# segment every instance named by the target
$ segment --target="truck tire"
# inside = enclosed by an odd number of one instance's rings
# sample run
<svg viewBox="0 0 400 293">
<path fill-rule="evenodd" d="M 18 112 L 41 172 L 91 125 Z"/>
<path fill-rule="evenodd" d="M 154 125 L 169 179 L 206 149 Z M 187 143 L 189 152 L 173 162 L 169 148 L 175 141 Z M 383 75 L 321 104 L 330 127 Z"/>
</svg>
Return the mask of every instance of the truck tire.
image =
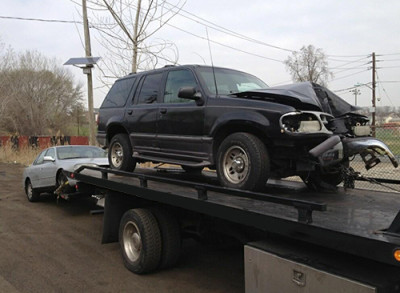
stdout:
<svg viewBox="0 0 400 293">
<path fill-rule="evenodd" d="M 33 188 L 31 183 L 29 179 L 27 179 L 25 185 L 25 192 L 27 197 L 30 202 L 35 202 L 39 201 L 40 197 L 40 193 L 35 189 Z"/>
<path fill-rule="evenodd" d="M 221 185 L 232 188 L 236 188 L 244 190 L 258 191 L 264 189 L 270 173 L 270 162 L 268 152 L 263 142 L 257 137 L 249 133 L 239 132 L 230 135 L 223 141 L 219 147 L 217 157 L 217 172 Z"/>
<path fill-rule="evenodd" d="M 108 157 L 109 163 L 111 168 L 123 171 L 132 172 L 135 168 L 136 164 L 136 160 L 132 156 L 132 148 L 127 134 L 120 133 L 114 136 L 111 140 L 109 147 Z"/>
<path fill-rule="evenodd" d="M 150 272 L 156 269 L 160 263 L 161 253 L 161 234 L 156 219 L 150 211 L 146 209 L 129 209 L 123 216 L 120 223 L 119 232 L 119 240 L 124 264 L 127 269 L 137 274 L 142 274 Z"/>
<path fill-rule="evenodd" d="M 177 262 L 179 258 L 181 250 L 181 236 L 179 224 L 175 216 L 166 210 L 159 208 L 154 208 L 151 210 L 157 221 L 161 234 L 161 240 L 162 244 L 161 253 L 161 259 L 159 264 L 159 268 L 162 269 L 173 267 Z"/>
</svg>

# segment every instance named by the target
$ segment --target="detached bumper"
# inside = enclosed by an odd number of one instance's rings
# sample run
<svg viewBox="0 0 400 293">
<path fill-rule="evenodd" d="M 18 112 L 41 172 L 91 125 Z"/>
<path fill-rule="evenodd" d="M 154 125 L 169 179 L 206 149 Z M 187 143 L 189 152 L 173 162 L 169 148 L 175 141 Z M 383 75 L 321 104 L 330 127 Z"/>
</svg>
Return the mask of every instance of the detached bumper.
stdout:
<svg viewBox="0 0 400 293">
<path fill-rule="evenodd" d="M 398 163 L 395 157 L 387 145 L 383 142 L 378 139 L 369 137 L 361 137 L 359 138 L 345 138 L 342 140 L 344 148 L 345 156 L 349 157 L 354 155 L 359 154 L 364 158 L 368 155 L 374 156 L 375 152 L 376 153 L 388 156 L 394 167 L 396 168 L 398 167 Z M 365 166 L 369 169 L 367 165 Z"/>
<path fill-rule="evenodd" d="M 360 154 L 365 164 L 367 170 L 377 165 L 380 161 L 376 154 L 386 155 L 390 160 L 395 168 L 398 168 L 398 163 L 395 157 L 387 145 L 378 139 L 370 137 L 344 138 L 342 140 L 338 135 L 336 135 L 329 138 L 308 152 L 314 157 L 318 158 L 322 166 L 327 166 L 338 163 L 340 161 L 344 158 L 348 158 L 354 155 Z"/>
</svg>

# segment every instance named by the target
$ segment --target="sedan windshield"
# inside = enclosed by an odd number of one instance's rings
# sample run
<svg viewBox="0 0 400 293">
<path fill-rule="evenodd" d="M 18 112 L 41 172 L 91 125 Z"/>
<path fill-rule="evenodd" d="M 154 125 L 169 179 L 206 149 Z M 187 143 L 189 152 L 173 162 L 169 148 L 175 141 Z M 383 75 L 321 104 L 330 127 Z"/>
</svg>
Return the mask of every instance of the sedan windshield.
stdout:
<svg viewBox="0 0 400 293">
<path fill-rule="evenodd" d="M 243 72 L 228 69 L 218 68 L 214 68 L 215 76 L 215 81 L 212 67 L 202 67 L 197 69 L 198 70 L 206 85 L 209 91 L 214 94 L 227 95 L 248 91 L 259 89 L 268 88 L 268 85 L 261 80 L 254 76 Z M 217 85 L 217 90 L 216 88 L 215 84 Z"/>
<path fill-rule="evenodd" d="M 57 157 L 61 160 L 79 158 L 99 158 L 106 157 L 106 152 L 102 149 L 97 147 L 79 146 L 72 146 L 68 147 L 65 147 L 57 148 Z"/>
</svg>

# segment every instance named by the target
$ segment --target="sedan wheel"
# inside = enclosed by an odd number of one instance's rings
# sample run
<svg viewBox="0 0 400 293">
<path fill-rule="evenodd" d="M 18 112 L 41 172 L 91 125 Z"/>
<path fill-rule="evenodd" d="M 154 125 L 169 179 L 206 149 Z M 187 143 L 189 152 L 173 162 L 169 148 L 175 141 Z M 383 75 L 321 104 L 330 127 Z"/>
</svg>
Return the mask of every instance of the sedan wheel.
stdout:
<svg viewBox="0 0 400 293">
<path fill-rule="evenodd" d="M 30 202 L 36 202 L 38 201 L 40 197 L 40 193 L 32 187 L 32 185 L 29 179 L 28 179 L 25 185 L 25 192 L 27 197 Z"/>
</svg>

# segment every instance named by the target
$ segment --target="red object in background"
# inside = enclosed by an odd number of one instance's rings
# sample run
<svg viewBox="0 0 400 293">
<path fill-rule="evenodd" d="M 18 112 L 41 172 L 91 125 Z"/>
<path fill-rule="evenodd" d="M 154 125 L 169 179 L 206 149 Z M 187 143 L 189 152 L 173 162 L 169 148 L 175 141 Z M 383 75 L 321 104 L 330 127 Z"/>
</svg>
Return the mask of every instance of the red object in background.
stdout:
<svg viewBox="0 0 400 293">
<path fill-rule="evenodd" d="M 65 136 L 63 141 L 66 141 L 66 138 L 69 138 L 69 144 L 72 145 L 88 145 L 89 141 L 88 137 L 84 136 L 71 136 L 69 137 Z M 52 146 L 52 137 L 54 136 L 38 136 L 37 139 L 37 147 L 41 149 L 44 149 L 48 147 Z M 30 142 L 29 136 L 18 136 L 18 148 L 24 147 L 28 147 L 29 145 L 29 140 Z M 9 144 L 7 145 L 12 145 L 12 139 L 11 141 L 12 136 L 0 136 L 0 147 Z M 59 139 L 57 140 L 58 144 L 56 145 L 60 145 L 60 141 Z"/>
<path fill-rule="evenodd" d="M 73 145 L 89 145 L 89 138 L 85 136 L 71 136 L 70 139 L 70 144 Z"/>
<path fill-rule="evenodd" d="M 48 136 L 44 137 L 38 137 L 38 146 L 43 149 L 44 148 L 50 147 L 52 145 L 51 142 L 51 137 L 47 137 Z"/>
</svg>

